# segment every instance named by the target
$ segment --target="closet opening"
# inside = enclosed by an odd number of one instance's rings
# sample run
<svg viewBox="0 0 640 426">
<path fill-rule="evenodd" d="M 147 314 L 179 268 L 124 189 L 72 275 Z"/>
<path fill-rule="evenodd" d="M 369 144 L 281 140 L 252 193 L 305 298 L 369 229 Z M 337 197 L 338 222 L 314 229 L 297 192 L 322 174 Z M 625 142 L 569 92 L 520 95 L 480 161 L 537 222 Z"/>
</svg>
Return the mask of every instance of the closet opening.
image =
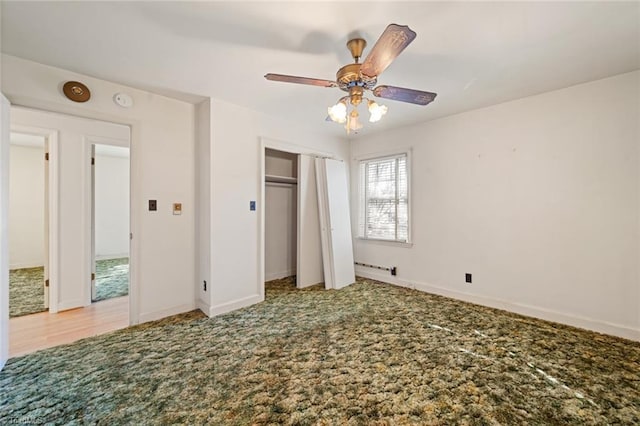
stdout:
<svg viewBox="0 0 640 426">
<path fill-rule="evenodd" d="M 296 283 L 297 265 L 298 187 L 298 156 L 292 153 L 266 148 L 265 153 L 265 190 L 264 194 L 265 224 L 265 281 L 284 280 L 290 283 Z"/>
</svg>

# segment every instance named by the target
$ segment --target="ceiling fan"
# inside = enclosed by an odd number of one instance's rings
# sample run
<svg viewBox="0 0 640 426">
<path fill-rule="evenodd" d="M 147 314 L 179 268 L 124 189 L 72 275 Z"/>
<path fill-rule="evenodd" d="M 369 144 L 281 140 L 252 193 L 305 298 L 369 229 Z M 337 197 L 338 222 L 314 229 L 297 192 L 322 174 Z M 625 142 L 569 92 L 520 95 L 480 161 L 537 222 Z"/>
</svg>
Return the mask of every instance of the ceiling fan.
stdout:
<svg viewBox="0 0 640 426">
<path fill-rule="evenodd" d="M 376 86 L 378 77 L 415 38 L 417 34 L 407 26 L 390 24 L 381 35 L 364 61 L 360 64 L 360 59 L 363 51 L 366 46 L 366 41 L 360 37 L 348 41 L 347 46 L 355 62 L 339 69 L 336 74 L 336 81 L 269 73 L 265 75 L 266 80 L 310 85 L 324 87 L 337 87 L 349 94 L 327 109 L 329 114 L 327 120 L 345 124 L 347 133 L 356 132 L 363 127 L 359 120 L 358 106 L 366 99 L 370 116 L 370 122 L 378 121 L 387 111 L 387 107 L 378 104 L 374 101 L 364 97 L 365 90 L 370 91 L 376 97 L 420 105 L 427 105 L 435 99 L 436 93 L 385 85 Z"/>
</svg>

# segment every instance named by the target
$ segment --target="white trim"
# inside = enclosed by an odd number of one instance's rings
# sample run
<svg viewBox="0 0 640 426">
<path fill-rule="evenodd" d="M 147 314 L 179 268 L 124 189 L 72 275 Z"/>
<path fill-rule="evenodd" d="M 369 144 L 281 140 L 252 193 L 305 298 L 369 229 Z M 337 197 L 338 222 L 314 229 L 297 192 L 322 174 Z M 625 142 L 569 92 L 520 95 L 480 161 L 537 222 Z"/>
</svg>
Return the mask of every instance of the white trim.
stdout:
<svg viewBox="0 0 640 426">
<path fill-rule="evenodd" d="M 85 242 L 85 254 L 89 254 L 85 267 L 89 266 L 86 278 L 91 284 L 82 288 L 85 293 L 85 306 L 90 306 L 92 302 L 95 285 L 95 280 L 91 281 L 91 274 L 95 272 L 94 268 L 95 240 L 95 206 L 93 200 L 95 196 L 95 170 L 91 158 L 96 157 L 95 150 L 96 145 L 116 146 L 130 150 L 131 129 L 128 125 L 129 129 L 129 134 L 127 139 L 121 139 L 109 137 L 92 135 L 83 135 L 83 147 L 85 159 L 84 178 L 85 185 L 83 205 L 85 206 L 85 214 L 82 219 L 88 222 L 84 224 L 84 228 L 87 235 L 84 240 Z M 131 189 L 131 156 L 127 157 L 129 172 L 129 185 Z M 129 201 L 129 223 L 131 220 L 131 215 L 132 201 L 130 192 Z M 129 272 L 129 291 L 131 291 L 132 286 L 130 269 Z M 129 253 L 122 257 L 128 257 L 131 264 L 131 258 Z M 128 231 L 131 234 L 131 222 Z M 104 257 L 112 259 L 117 257 Z"/>
<path fill-rule="evenodd" d="M 58 251 L 59 235 L 59 159 L 59 132 L 54 129 L 45 128 L 34 126 L 11 123 L 11 130 L 13 132 L 41 136 L 46 139 L 44 152 L 49 153 L 48 172 L 48 218 L 48 223 L 45 230 L 49 234 L 48 237 L 49 244 L 45 255 L 48 257 L 48 276 L 44 278 L 49 280 L 49 313 L 56 313 L 62 309 L 58 306 L 59 280 L 59 255 Z M 12 105 L 11 109 L 17 109 L 30 110 L 27 108 L 22 108 Z"/>
<path fill-rule="evenodd" d="M 640 341 L 640 329 L 576 315 L 567 314 L 539 307 L 492 298 L 444 288 L 426 283 L 392 277 L 367 271 L 363 268 L 357 268 L 356 275 L 403 287 L 414 289 L 422 292 L 440 295 L 462 301 L 499 309 L 527 316 L 611 335 L 636 341 Z"/>
<path fill-rule="evenodd" d="M 84 211 L 82 215 L 82 227 L 84 235 L 82 239 L 84 247 L 83 252 L 84 262 L 82 262 L 84 273 L 83 272 L 84 282 L 82 286 L 83 303 L 82 305 L 86 307 L 91 305 L 92 301 L 92 282 L 91 278 L 92 270 L 92 248 L 93 242 L 91 237 L 92 233 L 92 220 L 93 212 L 91 199 L 92 195 L 92 145 L 88 136 L 83 135 L 82 140 L 82 153 L 83 163 L 81 181 L 83 183 L 82 204 Z"/>
<path fill-rule="evenodd" d="M 370 243 L 390 246 L 397 247 L 406 247 L 408 248 L 413 247 L 414 243 L 412 242 L 406 242 L 391 240 L 387 240 L 368 238 L 364 238 L 356 235 L 355 240 Z"/>
<path fill-rule="evenodd" d="M 84 294 L 82 298 L 75 299 L 71 299 L 64 302 L 58 303 L 57 308 L 58 312 L 67 310 L 71 309 L 75 309 L 84 305 Z"/>
<path fill-rule="evenodd" d="M 65 115 L 87 121 L 96 121 L 129 126 L 130 172 L 130 231 L 133 237 L 130 241 L 129 298 L 129 325 L 134 325 L 140 323 L 140 289 L 138 284 L 140 280 L 137 263 L 140 258 L 140 249 L 137 237 L 141 228 L 142 215 L 144 210 L 142 201 L 141 180 L 139 173 L 141 169 L 137 141 L 142 139 L 140 129 L 141 125 L 140 121 L 121 117 L 114 120 L 112 115 L 85 109 L 81 110 L 71 107 L 64 107 L 57 103 L 36 101 L 32 99 L 14 95 L 11 108 L 33 111 L 51 115 Z M 55 182 L 50 179 L 50 188 L 58 186 L 57 157 L 57 131 L 54 138 L 50 139 L 49 153 L 55 152 L 56 156 L 50 154 L 50 176 L 55 177 Z M 55 306 L 57 302 L 57 296 L 51 286 L 53 284 L 52 277 L 57 277 L 58 272 L 56 251 L 50 251 L 51 261 L 50 274 L 50 313 L 56 313 Z M 50 210 L 55 213 L 57 220 L 58 206 L 58 200 L 51 195 Z M 57 229 L 50 228 L 51 237 L 50 248 L 58 238 Z M 54 143 L 53 149 L 51 145 L 53 139 Z M 54 218 L 50 217 L 51 224 Z"/>
<path fill-rule="evenodd" d="M 10 135 L 10 104 L 4 94 L 0 93 L 0 371 L 2 369 L 9 358 L 9 258 L 8 233 L 9 193 Z"/>
<path fill-rule="evenodd" d="M 125 258 L 129 258 L 129 253 L 123 253 L 119 254 L 100 255 L 96 255 L 96 261 L 105 260 L 120 259 Z"/>
<path fill-rule="evenodd" d="M 196 302 L 196 309 L 198 309 L 205 314 L 205 315 L 210 316 L 211 306 L 207 303 L 201 299 L 197 299 Z"/>
<path fill-rule="evenodd" d="M 296 270 L 292 269 L 288 270 L 279 272 L 274 272 L 267 274 L 265 274 L 265 281 L 269 281 L 277 279 L 285 278 L 296 274 Z"/>
<path fill-rule="evenodd" d="M 141 313 L 139 318 L 141 323 L 152 321 L 187 312 L 189 312 L 195 309 L 195 303 L 191 303 L 189 304 L 185 304 L 157 311 L 150 312 L 146 313 Z"/>
<path fill-rule="evenodd" d="M 255 294 L 243 298 L 210 307 L 208 316 L 211 317 L 227 313 L 262 302 L 264 300 L 264 296 L 259 294 Z"/>
<path fill-rule="evenodd" d="M 402 247 L 413 247 L 412 236 L 412 207 L 413 203 L 412 182 L 412 147 L 407 147 L 394 150 L 365 155 L 353 158 L 352 165 L 352 169 L 357 175 L 357 207 L 356 224 L 354 237 L 361 241 L 366 241 L 385 244 Z M 364 162 L 389 159 L 406 156 L 407 192 L 407 241 L 397 240 L 385 240 L 372 238 L 368 238 L 364 235 L 360 235 L 361 222 L 360 224 L 362 204 L 362 200 L 364 188 L 362 188 L 361 164 Z M 396 219 L 396 229 L 397 227 L 397 217 Z"/>
</svg>

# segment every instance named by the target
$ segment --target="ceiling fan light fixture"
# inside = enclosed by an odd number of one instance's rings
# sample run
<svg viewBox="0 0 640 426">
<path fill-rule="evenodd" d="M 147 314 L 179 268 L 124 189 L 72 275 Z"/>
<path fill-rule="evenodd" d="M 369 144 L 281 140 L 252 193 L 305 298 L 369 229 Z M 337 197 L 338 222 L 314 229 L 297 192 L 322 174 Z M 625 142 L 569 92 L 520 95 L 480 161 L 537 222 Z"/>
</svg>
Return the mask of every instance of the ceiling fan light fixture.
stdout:
<svg viewBox="0 0 640 426">
<path fill-rule="evenodd" d="M 368 102 L 368 109 L 370 113 L 370 117 L 369 121 L 373 123 L 379 121 L 382 117 L 382 116 L 386 114 L 388 110 L 387 106 L 378 104 L 374 101 L 370 100 Z"/>
<path fill-rule="evenodd" d="M 346 121 L 345 128 L 348 135 L 352 132 L 356 133 L 363 128 L 363 124 L 359 120 L 359 113 L 355 107 L 348 116 Z"/>
<path fill-rule="evenodd" d="M 347 120 L 347 108 L 346 104 L 343 100 L 339 100 L 334 106 L 328 107 L 328 114 L 332 121 L 339 123 L 345 123 Z"/>
<path fill-rule="evenodd" d="M 352 132 L 357 133 L 363 126 L 359 118 L 357 108 L 363 101 L 367 101 L 367 107 L 370 113 L 369 122 L 374 123 L 381 120 L 388 110 L 386 106 L 379 104 L 364 96 L 368 90 L 377 98 L 388 99 L 396 101 L 425 106 L 433 101 L 437 95 L 436 93 L 388 85 L 377 85 L 377 80 L 380 75 L 416 37 L 416 33 L 406 25 L 390 24 L 379 37 L 366 57 L 361 61 L 364 48 L 368 45 L 363 38 L 355 38 L 348 41 L 347 45 L 354 62 L 343 66 L 337 70 L 335 81 L 313 78 L 269 73 L 265 75 L 266 80 L 284 82 L 330 88 L 338 88 L 348 94 L 339 100 L 335 105 L 328 107 L 328 116 L 325 120 L 344 124 L 348 135 Z"/>
</svg>

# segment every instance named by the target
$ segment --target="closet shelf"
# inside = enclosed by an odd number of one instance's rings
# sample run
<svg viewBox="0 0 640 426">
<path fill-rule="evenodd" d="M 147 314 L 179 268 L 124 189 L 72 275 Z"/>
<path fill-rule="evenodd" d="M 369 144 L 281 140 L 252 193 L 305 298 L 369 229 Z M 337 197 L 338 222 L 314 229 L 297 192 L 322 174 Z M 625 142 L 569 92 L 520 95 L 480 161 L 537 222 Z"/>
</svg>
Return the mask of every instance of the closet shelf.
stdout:
<svg viewBox="0 0 640 426">
<path fill-rule="evenodd" d="M 280 183 L 284 183 L 297 184 L 297 178 L 293 177 L 282 176 L 270 175 L 265 175 L 265 182 Z"/>
</svg>

